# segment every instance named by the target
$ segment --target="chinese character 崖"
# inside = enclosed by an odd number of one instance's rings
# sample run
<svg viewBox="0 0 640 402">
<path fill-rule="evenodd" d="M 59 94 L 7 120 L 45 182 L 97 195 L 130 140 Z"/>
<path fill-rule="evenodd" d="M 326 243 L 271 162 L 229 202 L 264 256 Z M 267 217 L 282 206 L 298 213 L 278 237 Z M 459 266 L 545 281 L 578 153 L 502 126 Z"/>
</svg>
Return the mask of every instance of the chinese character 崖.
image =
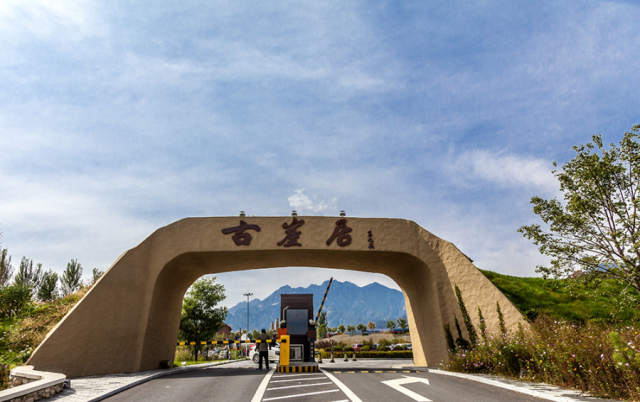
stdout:
<svg viewBox="0 0 640 402">
<path fill-rule="evenodd" d="M 337 238 L 337 244 L 341 247 L 343 247 L 351 244 L 352 238 L 348 233 L 352 231 L 352 228 L 346 226 L 347 220 L 345 219 L 341 219 L 335 222 L 336 226 L 332 235 L 326 242 L 327 246 L 331 244 L 333 240 Z"/>
<path fill-rule="evenodd" d="M 302 245 L 296 240 L 300 237 L 301 232 L 297 231 L 298 228 L 304 224 L 305 220 L 297 220 L 297 217 L 294 217 L 291 224 L 283 223 L 282 227 L 285 231 L 286 234 L 283 240 L 277 243 L 278 246 L 282 246 L 284 243 L 284 247 L 298 246 Z"/>
<path fill-rule="evenodd" d="M 244 233 L 245 230 L 250 229 L 254 230 L 258 232 L 262 229 L 257 225 L 251 225 L 240 219 L 240 225 L 236 227 L 227 228 L 222 230 L 222 233 L 225 234 L 235 233 L 232 238 L 236 245 L 249 245 L 253 237 L 248 233 Z"/>
</svg>

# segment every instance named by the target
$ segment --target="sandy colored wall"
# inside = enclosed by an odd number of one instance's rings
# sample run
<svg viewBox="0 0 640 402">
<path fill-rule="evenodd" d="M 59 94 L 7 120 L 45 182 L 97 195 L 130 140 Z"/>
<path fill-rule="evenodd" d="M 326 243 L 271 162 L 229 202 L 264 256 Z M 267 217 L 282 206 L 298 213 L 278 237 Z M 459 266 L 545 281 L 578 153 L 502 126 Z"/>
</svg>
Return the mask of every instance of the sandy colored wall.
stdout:
<svg viewBox="0 0 640 402">
<path fill-rule="evenodd" d="M 123 254 L 87 294 L 47 336 L 45 340 L 34 352 L 28 363 L 40 370 L 65 373 L 68 377 L 144 371 L 157 368 L 162 360 L 173 360 L 178 331 L 182 299 L 189 286 L 202 275 L 253 269 L 294 266 L 336 268 L 385 274 L 394 280 L 404 292 L 416 364 L 434 366 L 447 359 L 444 325 L 449 323 L 453 329 L 454 314 L 461 318 L 453 286 L 458 285 L 473 319 L 477 322 L 477 306 L 481 307 L 490 331 L 499 328 L 494 303 L 500 302 L 507 326 L 513 329 L 523 317 L 501 292 L 490 283 L 454 245 L 435 236 L 411 221 L 394 219 L 347 218 L 347 226 L 351 228 L 351 245 L 340 247 L 335 240 L 329 247 L 326 242 L 333 232 L 338 217 L 301 217 L 305 222 L 300 228 L 299 247 L 286 247 L 276 245 L 285 235 L 282 223 L 291 223 L 292 217 L 220 217 L 215 218 L 187 218 L 158 230 L 136 247 Z M 238 226 L 240 219 L 260 227 L 260 232 L 248 230 L 253 238 L 250 245 L 235 245 L 230 234 L 223 234 L 222 229 Z M 368 231 L 373 235 L 374 249 L 369 248 Z"/>
</svg>

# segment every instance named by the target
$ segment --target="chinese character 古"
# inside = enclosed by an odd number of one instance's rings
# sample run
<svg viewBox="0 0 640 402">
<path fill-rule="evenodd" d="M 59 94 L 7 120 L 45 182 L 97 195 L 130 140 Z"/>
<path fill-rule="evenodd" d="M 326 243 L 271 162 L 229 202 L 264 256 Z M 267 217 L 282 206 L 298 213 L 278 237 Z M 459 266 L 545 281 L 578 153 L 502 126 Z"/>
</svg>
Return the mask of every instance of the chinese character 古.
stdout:
<svg viewBox="0 0 640 402">
<path fill-rule="evenodd" d="M 222 233 L 225 234 L 235 233 L 232 238 L 236 245 L 250 245 L 252 238 L 251 234 L 243 232 L 249 228 L 258 232 L 262 229 L 257 225 L 251 225 L 240 219 L 240 225 L 236 227 L 227 228 L 222 230 Z"/>
<path fill-rule="evenodd" d="M 326 244 L 329 245 L 333 242 L 333 240 L 337 238 L 337 244 L 341 247 L 343 247 L 351 244 L 352 238 L 348 233 L 352 231 L 352 228 L 346 226 L 347 220 L 345 219 L 341 219 L 335 222 L 336 226 L 333 233 L 330 238 L 326 242 Z"/>
<path fill-rule="evenodd" d="M 301 232 L 297 231 L 298 228 L 304 224 L 305 220 L 297 220 L 297 217 L 294 217 L 292 223 L 288 225 L 285 221 L 282 226 L 286 234 L 282 241 L 278 242 L 277 245 L 281 247 L 284 243 L 284 247 L 301 246 L 301 244 L 296 240 L 300 238 Z"/>
</svg>

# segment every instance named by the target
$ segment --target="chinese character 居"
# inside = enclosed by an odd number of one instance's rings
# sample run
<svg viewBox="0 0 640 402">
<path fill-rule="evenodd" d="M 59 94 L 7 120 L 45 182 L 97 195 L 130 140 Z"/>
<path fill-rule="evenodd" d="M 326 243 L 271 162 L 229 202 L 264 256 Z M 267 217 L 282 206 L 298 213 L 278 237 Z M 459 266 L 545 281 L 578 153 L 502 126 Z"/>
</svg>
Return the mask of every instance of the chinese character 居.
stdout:
<svg viewBox="0 0 640 402">
<path fill-rule="evenodd" d="M 326 242 L 326 244 L 329 245 L 333 242 L 333 240 L 337 238 L 337 244 L 341 247 L 343 247 L 351 244 L 352 238 L 348 233 L 352 231 L 352 229 L 346 226 L 347 220 L 345 219 L 341 219 L 335 222 L 336 226 L 333 233 L 330 238 Z"/>
</svg>

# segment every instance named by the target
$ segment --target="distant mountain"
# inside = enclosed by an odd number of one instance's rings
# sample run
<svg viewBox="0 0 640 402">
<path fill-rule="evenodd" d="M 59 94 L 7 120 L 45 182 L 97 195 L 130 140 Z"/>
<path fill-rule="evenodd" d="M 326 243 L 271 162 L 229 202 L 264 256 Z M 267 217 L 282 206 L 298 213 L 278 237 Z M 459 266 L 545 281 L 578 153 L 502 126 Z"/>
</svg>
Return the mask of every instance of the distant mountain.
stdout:
<svg viewBox="0 0 640 402">
<path fill-rule="evenodd" d="M 348 325 L 366 324 L 370 321 L 374 322 L 377 328 L 384 328 L 387 321 L 396 320 L 400 317 L 406 318 L 406 312 L 404 296 L 400 291 L 388 288 L 378 283 L 374 283 L 361 287 L 349 282 L 340 282 L 334 280 L 332 284 L 323 309 L 327 313 L 327 317 L 330 327 L 336 327 L 341 324 Z M 264 300 L 256 299 L 250 301 L 250 329 L 270 329 L 270 323 L 279 318 L 281 294 L 313 294 L 314 304 L 314 319 L 327 287 L 328 281 L 320 285 L 311 285 L 305 288 L 293 288 L 286 286 L 279 288 Z M 235 330 L 246 327 L 247 313 L 247 302 L 242 302 L 230 308 L 226 322 Z"/>
</svg>

